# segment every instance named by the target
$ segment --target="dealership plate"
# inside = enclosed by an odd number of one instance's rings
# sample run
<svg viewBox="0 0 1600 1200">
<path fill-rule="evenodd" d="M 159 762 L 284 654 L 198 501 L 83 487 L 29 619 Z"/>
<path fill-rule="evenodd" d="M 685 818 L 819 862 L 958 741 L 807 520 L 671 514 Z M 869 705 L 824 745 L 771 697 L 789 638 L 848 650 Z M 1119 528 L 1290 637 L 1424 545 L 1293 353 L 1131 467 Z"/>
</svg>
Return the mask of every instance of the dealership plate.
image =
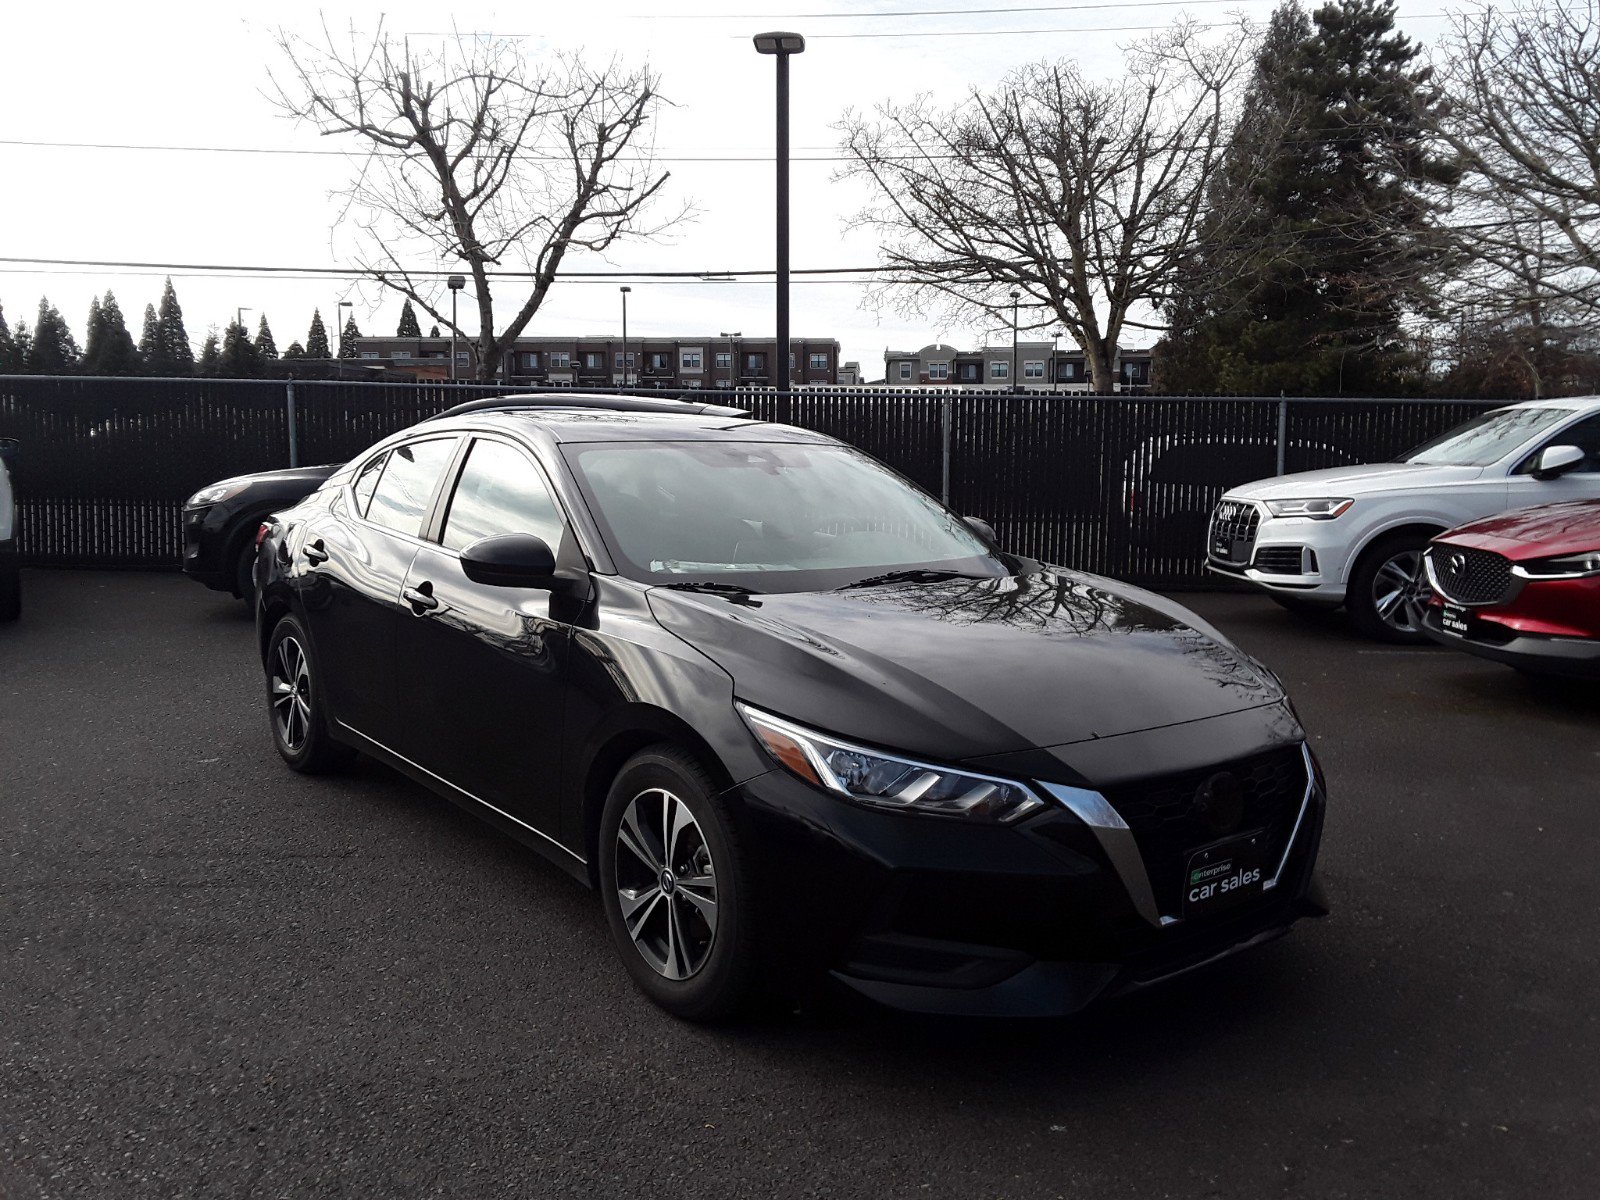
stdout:
<svg viewBox="0 0 1600 1200">
<path fill-rule="evenodd" d="M 1264 831 L 1256 831 L 1197 850 L 1189 856 L 1183 884 L 1185 918 L 1200 917 L 1227 910 L 1263 894 L 1266 835 Z"/>
<path fill-rule="evenodd" d="M 1464 607 L 1446 603 L 1443 608 L 1441 623 L 1444 631 L 1462 637 L 1468 636 L 1470 627 L 1468 611 Z"/>
</svg>

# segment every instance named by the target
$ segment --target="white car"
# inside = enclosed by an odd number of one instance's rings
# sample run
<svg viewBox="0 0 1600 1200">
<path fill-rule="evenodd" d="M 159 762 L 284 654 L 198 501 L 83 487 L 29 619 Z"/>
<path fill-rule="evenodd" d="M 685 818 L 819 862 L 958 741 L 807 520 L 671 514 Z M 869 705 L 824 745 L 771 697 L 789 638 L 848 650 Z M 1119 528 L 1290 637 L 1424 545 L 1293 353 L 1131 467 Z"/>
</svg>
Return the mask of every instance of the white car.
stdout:
<svg viewBox="0 0 1600 1200">
<path fill-rule="evenodd" d="M 1564 500 L 1600 498 L 1600 396 L 1533 401 L 1489 411 L 1409 452 L 1401 461 L 1306 472 L 1257 481 L 1228 491 L 1214 510 L 1207 531 L 1207 568 L 1257 585 L 1287 608 L 1298 610 L 1345 605 L 1357 627 L 1370 636 L 1389 641 L 1421 641 L 1420 618 L 1429 596 L 1421 555 L 1429 539 L 1457 525 L 1511 509 Z"/>
</svg>

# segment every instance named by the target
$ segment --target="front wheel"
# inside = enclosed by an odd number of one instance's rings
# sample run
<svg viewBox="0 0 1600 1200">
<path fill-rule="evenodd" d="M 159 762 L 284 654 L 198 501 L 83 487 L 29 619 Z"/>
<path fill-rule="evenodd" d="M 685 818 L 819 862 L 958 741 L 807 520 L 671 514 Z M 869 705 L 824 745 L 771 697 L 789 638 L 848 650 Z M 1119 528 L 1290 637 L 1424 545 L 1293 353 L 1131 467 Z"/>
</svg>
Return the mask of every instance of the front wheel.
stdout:
<svg viewBox="0 0 1600 1200">
<path fill-rule="evenodd" d="M 1418 644 L 1428 640 L 1422 630 L 1422 621 L 1431 593 L 1423 565 L 1423 554 L 1429 538 L 1424 534 L 1400 532 L 1381 539 L 1364 553 L 1352 572 L 1346 602 L 1354 626 L 1367 637 L 1385 642 Z"/>
<path fill-rule="evenodd" d="M 611 787 L 601 819 L 598 862 L 602 899 L 616 950 L 637 987 L 659 1006 L 682 1018 L 705 1022 L 727 1018 L 743 1010 L 751 999 L 755 973 L 754 915 L 747 862 L 734 821 L 707 772 L 692 756 L 671 746 L 657 746 L 639 753 L 624 766 Z"/>
<path fill-rule="evenodd" d="M 330 737 L 321 698 L 321 684 L 307 634 L 297 618 L 288 615 L 280 620 L 270 636 L 266 662 L 268 713 L 275 746 L 286 763 L 296 771 L 311 774 L 325 773 L 347 765 L 355 756 L 354 750 Z"/>
</svg>

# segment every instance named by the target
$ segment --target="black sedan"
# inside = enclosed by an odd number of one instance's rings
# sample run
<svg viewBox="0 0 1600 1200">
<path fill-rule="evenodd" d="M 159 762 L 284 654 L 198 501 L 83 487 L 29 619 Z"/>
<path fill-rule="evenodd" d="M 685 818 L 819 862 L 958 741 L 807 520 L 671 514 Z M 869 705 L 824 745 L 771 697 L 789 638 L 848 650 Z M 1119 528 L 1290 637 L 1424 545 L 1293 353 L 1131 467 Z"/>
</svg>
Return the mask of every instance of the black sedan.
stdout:
<svg viewBox="0 0 1600 1200">
<path fill-rule="evenodd" d="M 204 487 L 185 500 L 181 515 L 184 546 L 182 564 L 184 574 L 211 589 L 227 592 L 248 602 L 253 602 L 252 571 L 255 559 L 256 537 L 263 520 L 273 512 L 296 504 L 339 468 L 336 464 L 289 468 L 229 478 Z"/>
<path fill-rule="evenodd" d="M 273 739 L 290 766 L 309 773 L 335 768 L 359 750 L 395 767 L 524 841 L 600 893 L 621 960 L 646 995 L 693 1020 L 728 1016 L 762 990 L 792 991 L 826 975 L 892 1007 L 941 1013 L 1054 1014 L 1163 979 L 1282 934 L 1299 916 L 1323 912 L 1312 877 L 1326 802 L 1319 770 L 1277 678 L 1180 606 L 1149 592 L 1002 553 L 986 534 L 869 457 L 818 433 L 669 404 L 514 399 L 471 405 L 383 440 L 271 523 L 257 564 L 259 637 Z"/>
</svg>

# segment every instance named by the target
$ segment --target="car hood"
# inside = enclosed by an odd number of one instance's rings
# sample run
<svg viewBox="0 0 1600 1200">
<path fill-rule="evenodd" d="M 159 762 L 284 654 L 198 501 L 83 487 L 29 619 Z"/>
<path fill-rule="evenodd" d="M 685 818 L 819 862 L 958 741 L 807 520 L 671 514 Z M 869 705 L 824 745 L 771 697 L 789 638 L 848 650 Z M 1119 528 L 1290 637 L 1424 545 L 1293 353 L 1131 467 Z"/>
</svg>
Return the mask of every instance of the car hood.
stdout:
<svg viewBox="0 0 1600 1200">
<path fill-rule="evenodd" d="M 1296 473 L 1257 481 L 1231 489 L 1227 494 L 1229 498 L 1255 500 L 1333 496 L 1357 497 L 1378 492 L 1444 487 L 1472 481 L 1481 477 L 1484 468 L 1410 464 L 1406 463 L 1376 463 Z"/>
<path fill-rule="evenodd" d="M 1198 720 L 1282 701 L 1275 678 L 1197 617 L 1162 597 L 1095 577 L 1032 565 L 1008 577 L 899 584 L 821 593 L 767 594 L 744 600 L 654 587 L 648 597 L 658 620 L 731 674 L 736 696 L 757 707 L 851 739 L 946 761 L 1063 745 Z"/>
<path fill-rule="evenodd" d="M 1441 542 L 1493 551 L 1513 560 L 1531 559 L 1589 552 L 1600 549 L 1600 500 L 1566 502 L 1510 511 L 1461 526 L 1436 539 Z"/>
</svg>

